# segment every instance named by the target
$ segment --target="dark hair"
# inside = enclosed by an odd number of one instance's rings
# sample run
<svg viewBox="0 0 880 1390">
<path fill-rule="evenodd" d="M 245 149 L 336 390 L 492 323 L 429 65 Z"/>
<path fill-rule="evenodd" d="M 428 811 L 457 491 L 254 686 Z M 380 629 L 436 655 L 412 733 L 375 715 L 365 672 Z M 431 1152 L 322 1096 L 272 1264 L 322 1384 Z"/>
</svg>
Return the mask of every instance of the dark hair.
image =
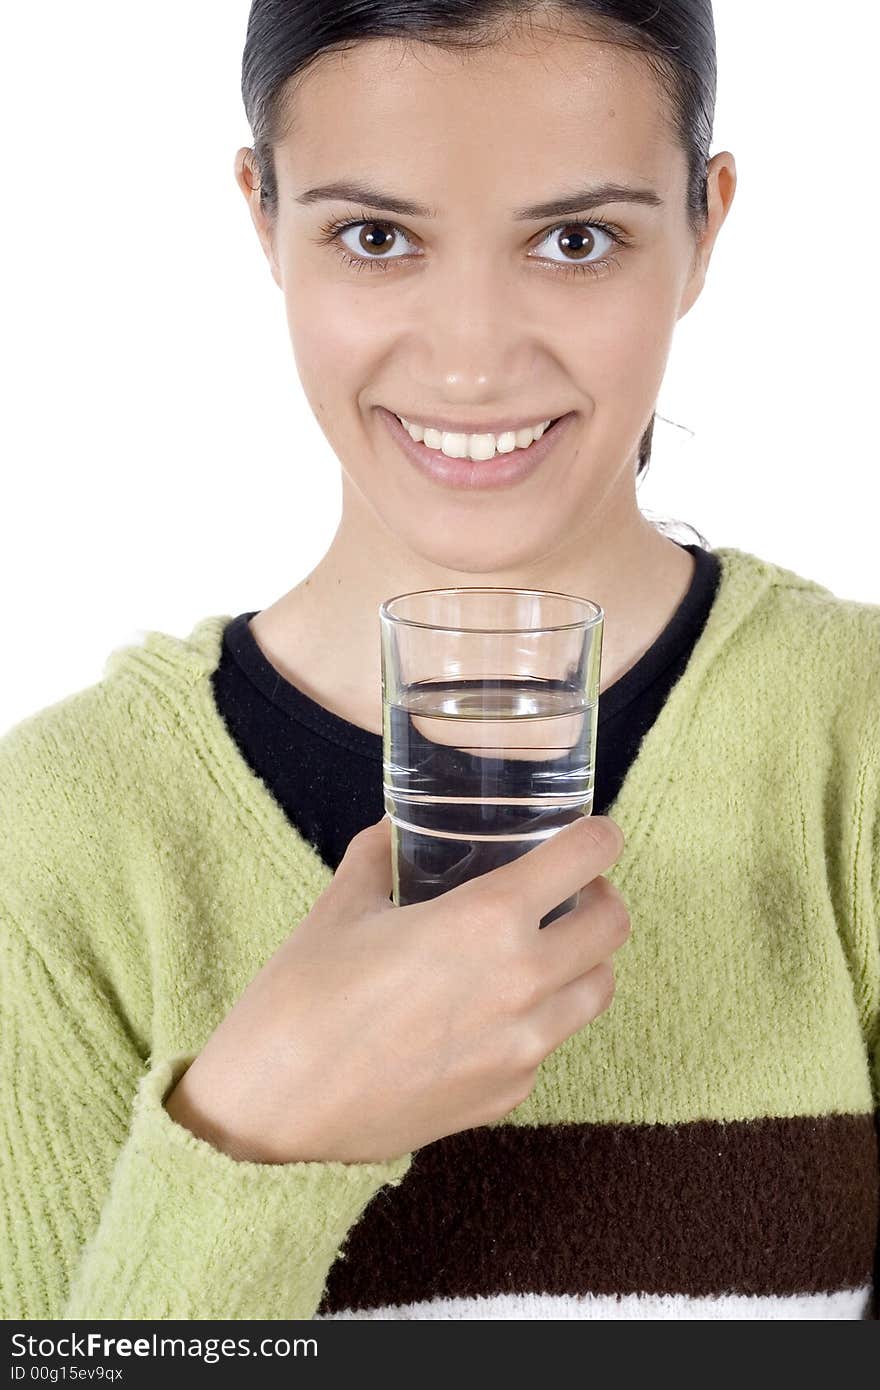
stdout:
<svg viewBox="0 0 880 1390">
<path fill-rule="evenodd" d="M 497 42 L 507 21 L 511 28 L 521 19 L 532 18 L 545 23 L 554 18 L 573 18 L 579 31 L 640 54 L 656 78 L 672 129 L 688 158 L 686 209 L 688 224 L 695 237 L 702 231 L 707 214 L 706 179 L 713 128 L 717 77 L 715 35 L 711 0 L 387 0 L 381 7 L 363 0 L 252 0 L 242 62 L 242 97 L 254 140 L 254 157 L 262 207 L 270 218 L 276 216 L 278 195 L 273 149 L 291 131 L 293 94 L 306 70 L 326 52 L 343 50 L 365 38 L 412 39 L 449 49 L 485 47 Z M 637 479 L 648 469 L 656 411 L 639 443 Z M 708 549 L 706 538 L 692 528 Z"/>
</svg>

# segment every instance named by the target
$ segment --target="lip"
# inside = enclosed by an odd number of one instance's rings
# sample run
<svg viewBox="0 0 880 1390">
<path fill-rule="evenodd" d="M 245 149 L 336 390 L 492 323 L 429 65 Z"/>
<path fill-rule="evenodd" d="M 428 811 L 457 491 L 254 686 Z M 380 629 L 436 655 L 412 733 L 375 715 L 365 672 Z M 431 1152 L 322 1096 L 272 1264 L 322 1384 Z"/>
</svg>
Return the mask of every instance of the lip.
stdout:
<svg viewBox="0 0 880 1390">
<path fill-rule="evenodd" d="M 424 475 L 443 486 L 465 490 L 502 488 L 512 486 L 535 473 L 566 432 L 575 412 L 570 412 L 559 418 L 527 449 L 516 449 L 507 454 L 496 454 L 493 459 L 484 461 L 449 458 L 440 451 L 427 449 L 424 445 L 413 440 L 393 412 L 379 405 L 378 410 L 392 436 L 408 459 Z"/>
<path fill-rule="evenodd" d="M 500 433 L 515 432 L 533 425 L 546 418 L 537 412 L 515 419 L 508 409 L 506 416 L 496 417 L 493 421 L 462 423 L 445 421 L 438 415 L 429 416 L 427 421 L 420 420 L 411 412 L 390 412 L 408 420 L 410 424 L 420 425 L 424 429 L 436 429 L 440 432 L 472 434 L 491 433 L 497 437 Z"/>
</svg>

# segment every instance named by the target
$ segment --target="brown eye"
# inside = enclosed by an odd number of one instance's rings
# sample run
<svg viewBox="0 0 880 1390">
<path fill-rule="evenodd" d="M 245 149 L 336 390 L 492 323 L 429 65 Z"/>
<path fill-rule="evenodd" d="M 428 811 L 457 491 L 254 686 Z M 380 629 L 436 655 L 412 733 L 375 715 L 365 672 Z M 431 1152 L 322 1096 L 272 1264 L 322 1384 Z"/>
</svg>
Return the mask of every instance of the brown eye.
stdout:
<svg viewBox="0 0 880 1390">
<path fill-rule="evenodd" d="M 610 250 L 622 240 L 608 228 L 599 223 L 568 223 L 554 228 L 544 237 L 537 250 L 545 244 L 562 253 L 561 259 L 550 257 L 558 266 L 564 263 L 571 265 L 597 263 L 606 257 Z"/>
<path fill-rule="evenodd" d="M 571 229 L 565 231 L 558 239 L 559 246 L 572 253 L 572 259 L 585 259 L 595 246 L 595 239 L 591 229 Z"/>
<path fill-rule="evenodd" d="M 393 245 L 394 237 L 394 230 L 378 222 L 355 224 L 363 229 L 359 232 L 358 239 L 360 249 L 368 252 L 385 252 Z"/>
<path fill-rule="evenodd" d="M 369 219 L 363 219 L 342 224 L 334 224 L 324 229 L 322 240 L 338 242 L 343 256 L 350 264 L 365 265 L 372 262 L 384 268 L 380 263 L 407 257 L 406 248 L 411 245 L 405 235 L 396 226 Z"/>
</svg>

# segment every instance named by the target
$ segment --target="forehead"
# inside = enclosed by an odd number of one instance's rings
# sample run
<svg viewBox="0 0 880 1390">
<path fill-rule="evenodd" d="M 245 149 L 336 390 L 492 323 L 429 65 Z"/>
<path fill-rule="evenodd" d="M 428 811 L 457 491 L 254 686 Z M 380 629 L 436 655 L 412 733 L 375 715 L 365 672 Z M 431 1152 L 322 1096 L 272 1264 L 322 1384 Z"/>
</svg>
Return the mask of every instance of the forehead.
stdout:
<svg viewBox="0 0 880 1390">
<path fill-rule="evenodd" d="M 370 39 L 322 56 L 296 83 L 288 105 L 292 126 L 275 153 L 279 174 L 295 188 L 346 174 L 367 172 L 413 196 L 423 193 L 427 202 L 440 201 L 438 186 L 477 193 L 511 184 L 509 202 L 518 202 L 523 189 L 581 173 L 600 179 L 629 177 L 667 188 L 684 175 L 684 155 L 674 140 L 658 80 L 641 55 L 596 37 L 513 34 L 486 47 L 448 51 L 420 41 Z"/>
</svg>

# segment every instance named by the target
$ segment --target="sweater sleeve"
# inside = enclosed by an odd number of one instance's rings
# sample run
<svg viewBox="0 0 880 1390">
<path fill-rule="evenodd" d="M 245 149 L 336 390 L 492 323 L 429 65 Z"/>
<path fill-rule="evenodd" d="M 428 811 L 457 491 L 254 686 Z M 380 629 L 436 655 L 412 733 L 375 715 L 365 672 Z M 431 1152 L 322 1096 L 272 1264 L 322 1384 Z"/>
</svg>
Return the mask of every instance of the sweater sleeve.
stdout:
<svg viewBox="0 0 880 1390">
<path fill-rule="evenodd" d="M 71 961 L 48 965 L 41 952 L 5 919 L 0 930 L 0 1190 L 6 1234 L 0 1244 L 0 1316 L 4 1319 L 310 1319 L 320 1302 L 328 1273 L 353 1225 L 382 1185 L 398 1185 L 411 1164 L 412 1154 L 376 1163 L 314 1162 L 267 1164 L 235 1160 L 173 1121 L 162 1102 L 197 1053 L 183 1052 L 143 1061 L 121 1018 L 101 1002 L 101 994 Z"/>
</svg>

